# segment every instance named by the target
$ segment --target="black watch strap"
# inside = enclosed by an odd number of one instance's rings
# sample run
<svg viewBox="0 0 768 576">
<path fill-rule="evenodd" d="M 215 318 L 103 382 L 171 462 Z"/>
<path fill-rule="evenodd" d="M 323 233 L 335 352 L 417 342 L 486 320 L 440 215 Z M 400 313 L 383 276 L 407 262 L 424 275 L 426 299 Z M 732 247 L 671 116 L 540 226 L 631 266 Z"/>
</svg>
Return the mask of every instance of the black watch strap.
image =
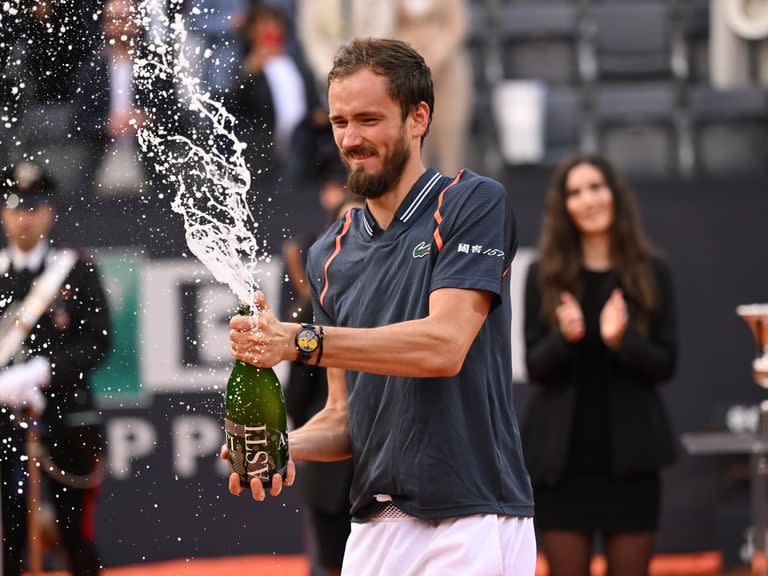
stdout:
<svg viewBox="0 0 768 576">
<path fill-rule="evenodd" d="M 319 338 L 318 353 L 314 365 L 319 366 L 323 353 L 324 331 L 322 326 L 318 325 L 317 330 Z"/>
<path fill-rule="evenodd" d="M 324 333 L 322 327 L 317 327 L 310 324 L 301 324 L 301 327 L 297 333 L 295 339 L 295 344 L 298 354 L 296 361 L 301 364 L 308 364 L 313 354 L 317 351 L 317 356 L 314 365 L 319 364 L 322 355 L 323 345 L 322 347 Z"/>
</svg>

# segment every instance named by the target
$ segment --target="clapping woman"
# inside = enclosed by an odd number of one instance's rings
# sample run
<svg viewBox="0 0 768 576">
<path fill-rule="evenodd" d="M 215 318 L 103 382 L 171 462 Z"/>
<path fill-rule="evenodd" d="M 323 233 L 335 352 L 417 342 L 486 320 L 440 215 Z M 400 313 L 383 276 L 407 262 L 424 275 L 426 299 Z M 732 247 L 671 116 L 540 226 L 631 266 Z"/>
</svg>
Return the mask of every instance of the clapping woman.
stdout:
<svg viewBox="0 0 768 576">
<path fill-rule="evenodd" d="M 634 198 L 607 161 L 597 156 L 579 155 L 557 168 L 548 197 L 539 245 L 539 260 L 531 265 L 527 278 L 525 310 L 526 359 L 529 376 L 536 388 L 523 429 L 524 449 L 535 492 L 537 530 L 553 576 L 588 574 L 595 535 L 601 534 L 611 576 L 647 575 L 660 513 L 660 468 L 675 460 L 674 440 L 658 388 L 674 375 L 676 363 L 676 315 L 674 290 L 669 269 L 651 247 L 642 229 Z"/>
</svg>

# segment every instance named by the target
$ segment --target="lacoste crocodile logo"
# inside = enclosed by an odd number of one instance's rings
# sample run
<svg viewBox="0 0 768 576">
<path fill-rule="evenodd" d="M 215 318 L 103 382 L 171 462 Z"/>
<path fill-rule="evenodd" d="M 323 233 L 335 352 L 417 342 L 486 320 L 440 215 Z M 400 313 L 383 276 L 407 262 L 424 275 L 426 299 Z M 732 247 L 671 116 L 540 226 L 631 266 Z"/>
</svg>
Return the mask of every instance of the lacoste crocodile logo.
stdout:
<svg viewBox="0 0 768 576">
<path fill-rule="evenodd" d="M 427 244 L 424 242 L 419 243 L 413 250 L 413 259 L 421 258 L 425 257 L 430 253 L 431 249 L 431 244 Z"/>
</svg>

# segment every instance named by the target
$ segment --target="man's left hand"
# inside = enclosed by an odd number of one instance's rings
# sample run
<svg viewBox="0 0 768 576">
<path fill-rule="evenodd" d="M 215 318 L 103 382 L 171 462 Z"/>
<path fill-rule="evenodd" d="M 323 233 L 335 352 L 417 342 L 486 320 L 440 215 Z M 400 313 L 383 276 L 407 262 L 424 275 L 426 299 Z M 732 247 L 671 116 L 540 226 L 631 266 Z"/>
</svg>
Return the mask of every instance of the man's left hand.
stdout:
<svg viewBox="0 0 768 576">
<path fill-rule="evenodd" d="M 293 485 L 296 473 L 296 469 L 293 460 L 289 458 L 287 466 L 285 481 L 280 474 L 273 475 L 271 486 L 268 493 L 272 496 L 278 496 L 281 492 L 283 486 L 289 487 Z M 263 501 L 266 496 L 266 491 L 261 481 L 257 478 L 252 478 L 250 484 L 250 488 L 253 499 L 257 501 Z M 238 496 L 243 490 L 240 484 L 238 473 L 232 472 L 228 479 L 228 487 L 231 494 Z M 223 445 L 220 452 L 220 458 L 224 460 L 228 460 L 229 454 L 227 446 Z"/>
</svg>

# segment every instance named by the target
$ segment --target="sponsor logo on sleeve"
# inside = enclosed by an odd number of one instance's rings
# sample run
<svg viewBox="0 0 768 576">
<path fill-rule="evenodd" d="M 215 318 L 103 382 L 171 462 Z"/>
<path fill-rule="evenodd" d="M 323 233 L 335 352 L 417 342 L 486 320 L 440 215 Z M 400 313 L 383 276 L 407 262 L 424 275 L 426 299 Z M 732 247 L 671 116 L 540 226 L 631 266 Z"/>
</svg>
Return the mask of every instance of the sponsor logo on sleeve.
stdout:
<svg viewBox="0 0 768 576">
<path fill-rule="evenodd" d="M 484 249 L 483 245 L 472 245 L 465 243 L 458 243 L 457 253 L 474 254 L 480 254 L 488 256 L 504 258 L 504 254 L 503 250 L 492 248 Z"/>
</svg>

